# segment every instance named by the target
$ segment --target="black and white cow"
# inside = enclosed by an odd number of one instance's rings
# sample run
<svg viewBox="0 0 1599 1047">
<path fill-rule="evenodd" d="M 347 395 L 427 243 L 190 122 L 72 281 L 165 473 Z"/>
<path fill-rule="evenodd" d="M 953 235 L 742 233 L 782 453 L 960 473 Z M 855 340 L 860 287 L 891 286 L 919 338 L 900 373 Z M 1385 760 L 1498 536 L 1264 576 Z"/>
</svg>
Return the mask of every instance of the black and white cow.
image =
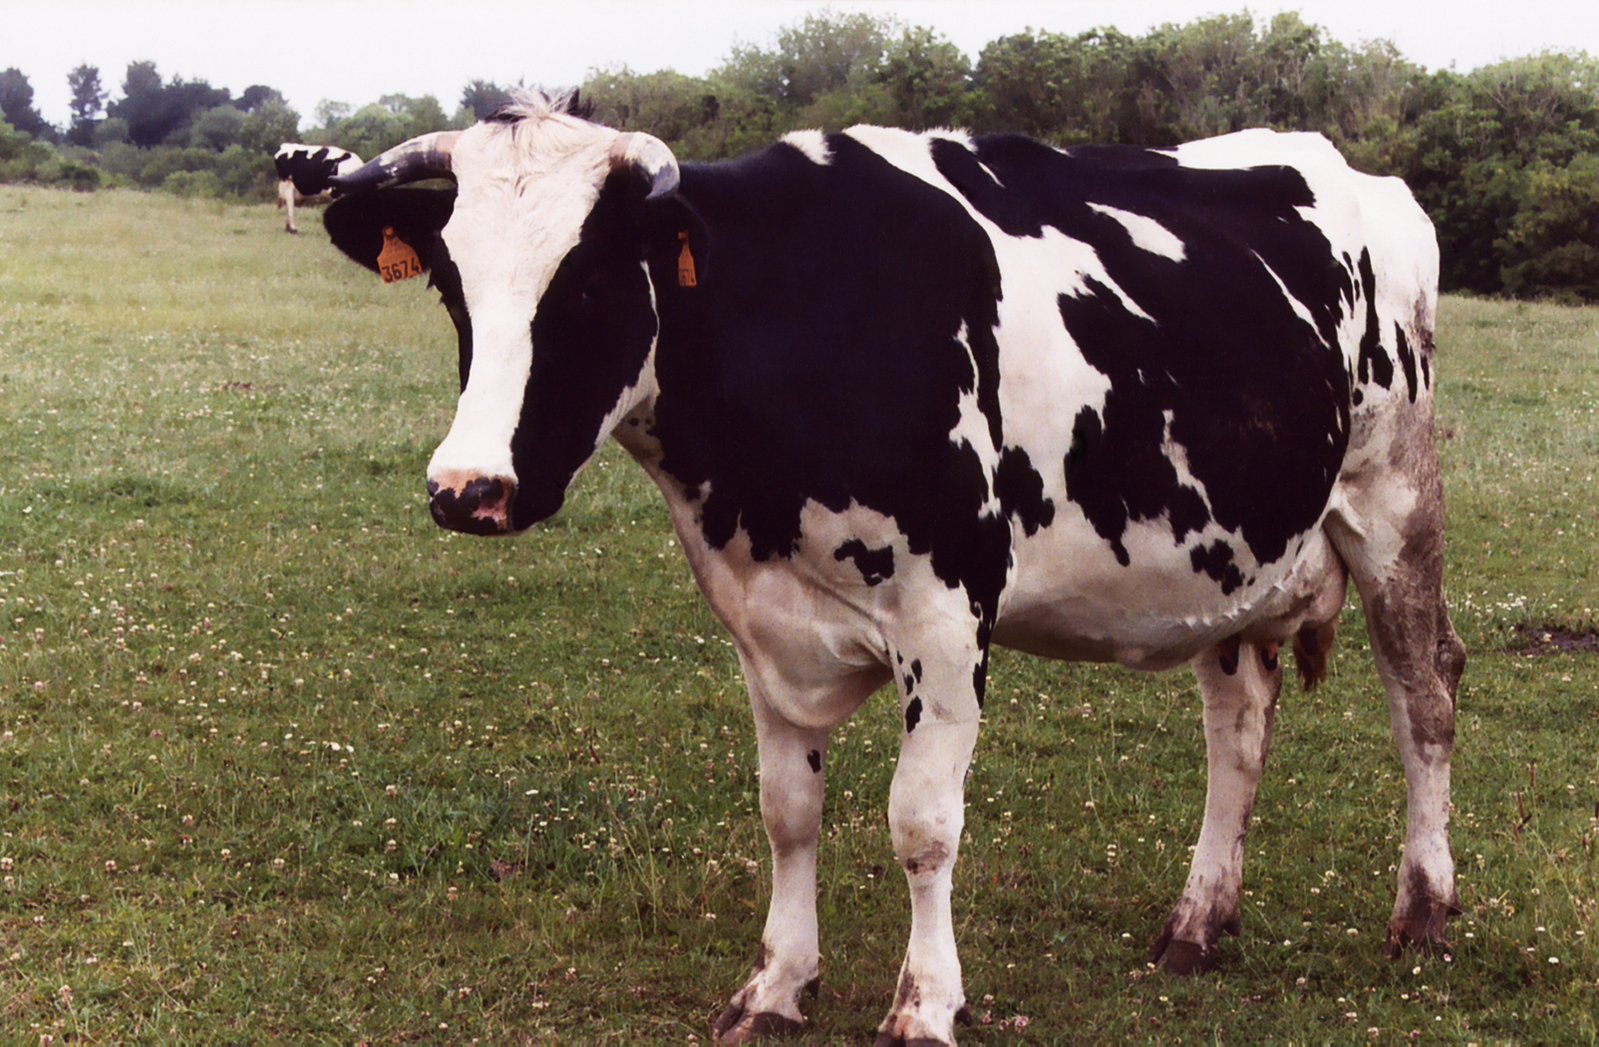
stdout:
<svg viewBox="0 0 1599 1047">
<path fill-rule="evenodd" d="M 337 147 L 284 143 L 278 149 L 274 158 L 279 181 L 277 207 L 287 211 L 285 231 L 296 235 L 299 231 L 295 222 L 295 208 L 296 204 L 325 202 L 331 198 L 329 180 L 336 175 L 349 174 L 359 169 L 363 162 L 357 154 Z"/>
<path fill-rule="evenodd" d="M 1447 828 L 1455 694 L 1465 657 L 1443 600 L 1443 502 L 1432 424 L 1437 254 L 1431 226 L 1401 182 L 1354 173 L 1321 136 L 1249 131 L 1172 148 L 1054 149 L 1027 139 L 871 128 L 792 134 L 765 151 L 727 164 L 681 166 L 658 138 L 597 126 L 537 95 L 468 130 L 416 138 L 335 182 L 348 193 L 325 216 L 334 243 L 372 268 L 387 229 L 417 250 L 459 332 L 461 393 L 455 420 L 428 469 L 432 513 L 442 526 L 479 534 L 517 533 L 558 511 L 570 482 L 613 435 L 659 485 L 699 587 L 736 642 L 758 728 L 761 807 L 773 854 L 773 895 L 757 964 L 714 1029 L 724 1043 L 798 1030 L 801 995 L 820 973 L 815 878 L 828 734 L 885 683 L 897 687 L 904 732 L 888 805 L 892 840 L 913 900 L 909 946 L 879 1043 L 949 1043 L 965 1002 L 950 905 L 967 770 L 978 732 L 991 644 L 1155 671 L 1190 663 L 1202 689 L 1210 777 L 1203 826 L 1185 889 L 1152 952 L 1165 969 L 1187 972 L 1214 964 L 1220 934 L 1239 928 L 1242 850 L 1282 680 L 1278 646 L 1292 643 L 1307 684 L 1320 677 L 1350 576 L 1361 594 L 1408 786 L 1409 819 L 1388 948 L 1439 945 L 1457 898 Z M 455 179 L 456 191 L 391 187 L 439 175 Z"/>
</svg>

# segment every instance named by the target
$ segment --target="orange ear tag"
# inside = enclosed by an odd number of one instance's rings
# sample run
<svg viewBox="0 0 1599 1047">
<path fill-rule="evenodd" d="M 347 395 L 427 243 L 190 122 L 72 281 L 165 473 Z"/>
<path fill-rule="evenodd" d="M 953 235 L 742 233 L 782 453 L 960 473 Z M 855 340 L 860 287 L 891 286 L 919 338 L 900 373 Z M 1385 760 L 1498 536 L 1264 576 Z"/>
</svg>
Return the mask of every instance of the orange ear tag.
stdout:
<svg viewBox="0 0 1599 1047">
<path fill-rule="evenodd" d="M 697 287 L 697 278 L 695 262 L 690 249 L 688 231 L 680 231 L 679 236 L 682 246 L 678 262 L 678 286 L 686 288 L 692 288 Z"/>
<path fill-rule="evenodd" d="M 392 283 L 421 275 L 424 269 L 415 250 L 398 237 L 393 227 L 385 227 L 383 231 L 384 243 L 378 258 L 378 268 L 384 283 Z"/>
</svg>

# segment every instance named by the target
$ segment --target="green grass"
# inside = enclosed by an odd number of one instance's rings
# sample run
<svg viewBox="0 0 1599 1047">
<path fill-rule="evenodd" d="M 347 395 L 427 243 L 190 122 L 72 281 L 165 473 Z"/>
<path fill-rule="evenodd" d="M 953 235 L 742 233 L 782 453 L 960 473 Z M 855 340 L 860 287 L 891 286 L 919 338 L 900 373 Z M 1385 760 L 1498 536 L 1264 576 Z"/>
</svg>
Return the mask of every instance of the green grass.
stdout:
<svg viewBox="0 0 1599 1047">
<path fill-rule="evenodd" d="M 462 538 L 433 528 L 421 492 L 426 460 L 454 408 L 454 334 L 420 282 L 388 288 L 336 255 L 315 225 L 291 239 L 273 211 L 108 191 L 89 197 L 0 186 L 0 968 L 0 1042 L 507 1042 L 681 1042 L 698 1035 L 748 971 L 768 897 L 751 725 L 734 656 L 694 589 L 654 490 L 625 457 L 609 451 L 580 482 L 559 518 L 516 542 Z M 955 904 L 968 992 L 983 1019 L 963 1043 L 1027 1041 L 1223 1042 L 1433 1039 L 1542 1042 L 1598 1040 L 1599 658 L 1512 655 L 1517 625 L 1596 628 L 1599 311 L 1447 299 L 1439 333 L 1440 407 L 1451 518 L 1450 605 L 1473 655 L 1460 697 L 1454 831 L 1463 906 L 1450 959 L 1380 959 L 1403 831 L 1403 783 L 1356 612 L 1346 621 L 1329 684 L 1311 696 L 1287 693 L 1249 847 L 1244 932 L 1217 975 L 1179 981 L 1147 972 L 1143 952 L 1180 889 L 1202 810 L 1205 775 L 1197 693 L 1186 673 L 1156 676 L 998 655 L 972 780 Z M 894 704 L 880 695 L 835 739 L 821 868 L 824 981 L 808 1042 L 861 1042 L 887 1009 L 908 926 L 907 888 L 892 859 L 883 813 L 898 735 Z"/>
</svg>

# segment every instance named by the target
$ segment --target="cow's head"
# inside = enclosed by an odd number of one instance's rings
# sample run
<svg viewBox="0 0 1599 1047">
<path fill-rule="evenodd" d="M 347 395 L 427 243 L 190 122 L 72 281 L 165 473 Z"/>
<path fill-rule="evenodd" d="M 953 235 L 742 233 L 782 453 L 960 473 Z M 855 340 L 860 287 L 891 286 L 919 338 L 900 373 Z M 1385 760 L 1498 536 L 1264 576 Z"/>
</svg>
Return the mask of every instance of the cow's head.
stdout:
<svg viewBox="0 0 1599 1047">
<path fill-rule="evenodd" d="M 565 102 L 531 94 L 467 131 L 430 134 L 399 145 L 334 184 L 346 195 L 328 211 L 325 222 L 337 247 L 374 270 L 387 229 L 417 251 L 458 330 L 462 390 L 453 424 L 428 466 L 432 515 L 441 526 L 481 535 L 522 531 L 560 509 L 567 487 L 622 419 L 654 394 L 653 350 L 658 326 L 649 264 L 677 247 L 675 235 L 660 223 L 658 210 L 678 185 L 678 164 L 665 144 L 649 135 L 617 132 L 574 116 Z M 442 178 L 455 182 L 453 189 L 395 189 L 405 183 Z"/>
</svg>

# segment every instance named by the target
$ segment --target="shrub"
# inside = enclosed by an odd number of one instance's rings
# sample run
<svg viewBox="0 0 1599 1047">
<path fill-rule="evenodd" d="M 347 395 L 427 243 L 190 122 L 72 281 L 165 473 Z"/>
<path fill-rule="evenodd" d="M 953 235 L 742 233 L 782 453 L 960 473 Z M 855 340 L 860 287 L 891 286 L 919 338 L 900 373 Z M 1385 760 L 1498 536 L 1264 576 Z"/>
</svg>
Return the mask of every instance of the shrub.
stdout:
<svg viewBox="0 0 1599 1047">
<path fill-rule="evenodd" d="M 181 197 L 196 198 L 220 198 L 223 194 L 222 182 L 213 171 L 177 171 L 167 176 L 161 184 L 161 189 Z"/>
</svg>

